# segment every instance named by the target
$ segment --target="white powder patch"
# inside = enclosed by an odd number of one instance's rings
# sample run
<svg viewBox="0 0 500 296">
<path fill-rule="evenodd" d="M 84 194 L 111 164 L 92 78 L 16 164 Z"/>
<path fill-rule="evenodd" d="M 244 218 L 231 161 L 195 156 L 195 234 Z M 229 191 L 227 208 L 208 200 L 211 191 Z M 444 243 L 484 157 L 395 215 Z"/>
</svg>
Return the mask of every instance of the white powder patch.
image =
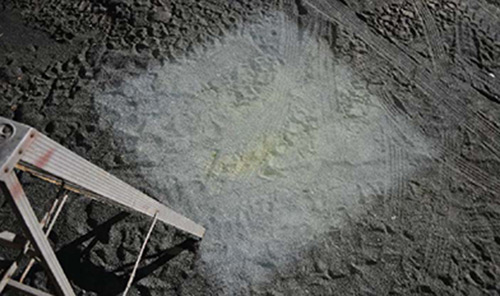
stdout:
<svg viewBox="0 0 500 296">
<path fill-rule="evenodd" d="M 229 295 L 239 294 L 249 290 L 249 286 L 263 283 L 282 268 L 299 260 L 298 251 L 329 230 L 340 226 L 345 213 L 354 214 L 372 195 L 384 193 L 399 179 L 415 170 L 411 160 L 430 153 L 426 144 L 407 126 L 401 123 L 396 127 L 378 99 L 368 93 L 364 83 L 349 71 L 348 67 L 337 61 L 324 41 L 299 31 L 297 25 L 286 21 L 284 16 L 277 14 L 259 23 L 246 26 L 206 52 L 195 54 L 176 63 L 153 69 L 138 78 L 131 79 L 117 89 L 110 89 L 97 97 L 103 120 L 130 144 L 129 148 L 138 158 L 141 172 L 150 183 L 168 194 L 163 201 L 175 210 L 204 225 L 208 230 L 202 243 L 200 265 L 211 279 Z M 393 151 L 401 151 L 398 164 L 394 166 Z"/>
</svg>

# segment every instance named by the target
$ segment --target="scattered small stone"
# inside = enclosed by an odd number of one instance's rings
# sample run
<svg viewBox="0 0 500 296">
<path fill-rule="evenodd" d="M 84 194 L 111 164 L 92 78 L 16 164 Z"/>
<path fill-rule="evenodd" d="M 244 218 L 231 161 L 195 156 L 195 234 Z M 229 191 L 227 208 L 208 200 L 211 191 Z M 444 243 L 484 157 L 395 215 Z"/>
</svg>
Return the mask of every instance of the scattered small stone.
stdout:
<svg viewBox="0 0 500 296">
<path fill-rule="evenodd" d="M 317 272 L 322 273 L 326 272 L 328 268 L 326 263 L 319 259 L 317 259 L 314 264 L 314 267 Z"/>
<path fill-rule="evenodd" d="M 402 9 L 402 14 L 407 17 L 412 18 L 414 18 L 415 15 L 414 12 L 410 11 L 411 10 Z"/>
<path fill-rule="evenodd" d="M 161 10 L 154 12 L 152 15 L 152 19 L 155 21 L 159 22 L 166 23 L 170 20 L 171 16 L 171 14 L 169 11 L 165 10 Z"/>
<path fill-rule="evenodd" d="M 147 44 L 144 42 L 139 42 L 141 43 L 137 43 L 135 46 L 136 51 L 140 53 L 149 48 L 148 44 Z"/>
<path fill-rule="evenodd" d="M 85 66 L 81 66 L 79 72 L 79 76 L 82 78 L 86 78 L 88 79 L 93 77 L 93 74 L 91 69 Z"/>
<path fill-rule="evenodd" d="M 341 270 L 335 270 L 329 269 L 328 271 L 328 275 L 333 279 L 337 279 L 342 278 L 347 276 L 346 272 L 345 272 Z"/>
</svg>

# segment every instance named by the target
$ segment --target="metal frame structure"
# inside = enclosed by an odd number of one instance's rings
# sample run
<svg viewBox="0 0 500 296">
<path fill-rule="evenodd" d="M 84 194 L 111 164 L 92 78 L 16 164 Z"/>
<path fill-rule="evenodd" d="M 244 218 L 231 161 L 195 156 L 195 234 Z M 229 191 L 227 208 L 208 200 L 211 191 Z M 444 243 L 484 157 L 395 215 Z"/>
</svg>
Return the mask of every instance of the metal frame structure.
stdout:
<svg viewBox="0 0 500 296">
<path fill-rule="evenodd" d="M 111 203 L 133 211 L 139 212 L 153 218 L 153 224 L 146 238 L 144 245 L 146 244 L 152 229 L 157 220 L 173 226 L 199 238 L 203 237 L 205 230 L 202 226 L 179 214 L 100 168 L 92 164 L 31 127 L 5 118 L 0 117 L 0 186 L 5 195 L 10 201 L 12 208 L 23 228 L 25 238 L 6 231 L 0 232 L 0 243 L 13 247 L 17 247 L 22 249 L 20 257 L 27 254 L 36 256 L 46 268 L 59 295 L 70 296 L 75 295 L 67 278 L 63 271 L 47 238 L 66 199 L 59 197 L 44 218 L 39 222 L 25 194 L 21 184 L 14 170 L 17 169 L 28 172 L 44 180 L 58 185 L 67 190 L 79 193 L 106 203 Z M 31 295 L 51 295 L 44 292 L 25 285 L 22 281 L 33 263 L 31 262 L 19 281 L 11 279 L 19 265 L 17 259 L 0 279 L 0 295 L 6 286 Z M 140 261 L 143 249 L 141 249 L 138 260 Z M 134 271 L 131 276 L 131 281 L 134 275 Z"/>
</svg>

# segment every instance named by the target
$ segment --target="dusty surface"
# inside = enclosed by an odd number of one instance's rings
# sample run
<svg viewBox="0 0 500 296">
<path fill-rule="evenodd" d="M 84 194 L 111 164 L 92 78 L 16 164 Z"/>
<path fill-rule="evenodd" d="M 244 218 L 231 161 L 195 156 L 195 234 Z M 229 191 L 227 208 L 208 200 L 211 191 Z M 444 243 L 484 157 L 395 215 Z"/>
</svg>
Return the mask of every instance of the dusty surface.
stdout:
<svg viewBox="0 0 500 296">
<path fill-rule="evenodd" d="M 206 238 L 199 244 L 164 224 L 157 227 L 131 294 L 146 295 L 500 295 L 500 152 L 500 93 L 496 90 L 500 77 L 500 4 L 495 1 L 394 1 L 315 0 L 277 1 L 76 1 L 2 1 L 0 15 L 0 114 L 34 126 L 73 150 L 209 228 Z M 75 289 L 83 295 L 117 295 L 122 291 L 148 226 L 148 220 L 73 195 L 51 239 Z M 40 213 L 49 206 L 56 190 L 23 175 L 27 190 Z M 2 226 L 16 229 L 7 204 L 2 201 L 0 211 Z M 41 287 L 46 286 L 44 273 L 39 269 L 32 272 L 27 283 Z M 2 268 L 14 254 L 2 249 Z"/>
</svg>

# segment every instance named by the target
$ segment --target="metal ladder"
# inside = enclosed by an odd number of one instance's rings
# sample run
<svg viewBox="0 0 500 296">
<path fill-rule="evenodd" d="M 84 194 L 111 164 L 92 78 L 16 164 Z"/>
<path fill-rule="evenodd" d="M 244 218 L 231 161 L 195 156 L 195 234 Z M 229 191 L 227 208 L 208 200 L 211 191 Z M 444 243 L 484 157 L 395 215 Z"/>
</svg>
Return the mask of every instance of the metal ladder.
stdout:
<svg viewBox="0 0 500 296">
<path fill-rule="evenodd" d="M 60 193 L 51 209 L 39 222 L 25 194 L 21 184 L 15 173 L 15 169 L 28 172 L 35 176 L 59 186 L 63 189 L 79 193 L 106 203 L 114 204 L 129 210 L 137 211 L 154 219 L 144 242 L 124 293 L 126 294 L 131 284 L 146 244 L 157 220 L 173 226 L 201 239 L 206 231 L 202 226 L 179 214 L 100 168 L 96 166 L 29 126 L 4 118 L 0 116 L 0 187 L 11 204 L 13 210 L 22 226 L 24 237 L 7 231 L 0 232 L 0 244 L 21 249 L 20 255 L 5 272 L 0 280 L 0 295 L 7 286 L 13 289 L 32 295 L 46 296 L 50 294 L 26 285 L 22 282 L 34 262 L 33 258 L 19 280 L 14 280 L 12 277 L 18 268 L 18 262 L 24 255 L 30 255 L 37 258 L 46 268 L 59 295 L 70 296 L 75 295 L 72 288 L 51 247 L 47 238 L 68 196 Z"/>
</svg>

